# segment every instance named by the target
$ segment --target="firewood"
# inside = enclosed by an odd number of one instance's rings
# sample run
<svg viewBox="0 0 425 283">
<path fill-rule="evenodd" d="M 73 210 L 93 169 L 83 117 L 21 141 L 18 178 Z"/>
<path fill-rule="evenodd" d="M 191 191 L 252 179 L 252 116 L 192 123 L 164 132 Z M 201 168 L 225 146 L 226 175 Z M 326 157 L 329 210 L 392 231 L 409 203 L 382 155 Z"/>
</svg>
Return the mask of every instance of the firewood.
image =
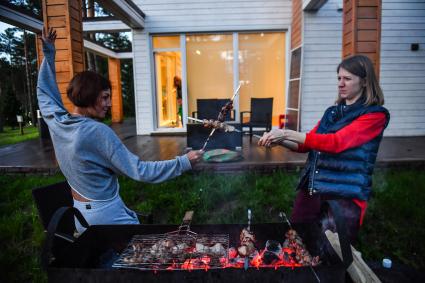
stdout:
<svg viewBox="0 0 425 283">
<path fill-rule="evenodd" d="M 364 261 L 361 256 L 361 253 L 356 250 L 352 245 L 351 247 L 353 258 L 353 263 L 349 266 L 347 270 L 350 276 L 354 283 L 376 283 L 381 282 L 380 280 Z M 333 248 L 340 258 L 342 259 L 342 254 L 338 234 L 333 232 L 329 230 L 326 230 L 325 233 L 327 237 Z"/>
</svg>

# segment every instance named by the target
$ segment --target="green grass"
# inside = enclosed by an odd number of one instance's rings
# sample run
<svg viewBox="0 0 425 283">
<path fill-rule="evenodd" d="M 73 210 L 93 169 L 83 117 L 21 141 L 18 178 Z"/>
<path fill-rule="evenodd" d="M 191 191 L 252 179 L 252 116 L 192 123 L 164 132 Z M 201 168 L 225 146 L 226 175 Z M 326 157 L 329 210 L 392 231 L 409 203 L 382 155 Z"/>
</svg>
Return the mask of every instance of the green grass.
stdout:
<svg viewBox="0 0 425 283">
<path fill-rule="evenodd" d="M 359 248 L 363 251 L 363 256 L 367 258 L 380 259 L 384 257 L 389 257 L 416 268 L 425 269 L 425 245 L 424 241 L 425 237 L 425 174 L 424 170 L 419 171 L 395 170 L 389 170 L 387 171 L 381 171 L 375 175 L 374 182 L 374 195 L 369 203 L 369 207 L 367 212 L 363 229 L 360 235 L 360 243 Z"/>
<path fill-rule="evenodd" d="M 44 235 L 43 229 L 39 219 L 37 210 L 31 196 L 31 189 L 39 186 L 56 183 L 64 179 L 62 176 L 43 177 L 37 176 L 24 177 L 16 175 L 17 176 L 0 176 L 0 278 L 0 282 L 42 282 L 46 281 L 45 274 L 40 270 L 39 256 Z"/>
<path fill-rule="evenodd" d="M 0 146 L 2 146 L 14 144 L 28 140 L 38 138 L 39 134 L 38 132 L 38 128 L 33 126 L 27 126 L 23 128 L 24 132 L 24 135 L 21 135 L 19 127 L 13 130 L 9 127 L 4 127 L 4 132 L 0 133 Z"/>
<path fill-rule="evenodd" d="M 295 195 L 294 188 L 298 180 L 298 173 L 279 172 L 269 175 L 263 175 L 254 173 L 236 174 L 186 174 L 173 180 L 160 184 L 151 184 L 139 183 L 126 178 L 120 178 L 121 194 L 128 207 L 139 211 L 153 214 L 155 223 L 170 223 L 179 224 L 185 211 L 191 209 L 195 210 L 193 223 L 246 223 L 246 208 L 252 208 L 254 218 L 252 222 L 278 222 L 277 213 L 282 210 L 290 214 L 293 200 Z M 400 262 L 419 269 L 425 269 L 425 245 L 423 241 L 425 237 L 425 211 L 421 208 L 425 201 L 425 170 L 381 170 L 376 171 L 374 178 L 374 194 L 369 206 L 356 248 L 360 250 L 366 260 L 380 260 L 384 257 L 389 257 L 395 262 Z M 47 177 L 43 176 L 15 176 L 0 176 L 0 282 L 45 282 L 46 276 L 40 269 L 39 257 L 41 244 L 44 236 L 37 212 L 31 197 L 31 188 L 58 182 L 64 179 L 61 175 Z"/>
</svg>

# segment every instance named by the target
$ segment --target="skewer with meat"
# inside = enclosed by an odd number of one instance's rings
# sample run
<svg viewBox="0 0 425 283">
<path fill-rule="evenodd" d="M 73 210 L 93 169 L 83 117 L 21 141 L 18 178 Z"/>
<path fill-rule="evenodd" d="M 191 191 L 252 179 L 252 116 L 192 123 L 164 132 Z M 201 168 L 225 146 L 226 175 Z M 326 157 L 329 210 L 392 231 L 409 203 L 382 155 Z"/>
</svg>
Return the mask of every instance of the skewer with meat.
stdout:
<svg viewBox="0 0 425 283">
<path fill-rule="evenodd" d="M 220 122 L 224 122 L 225 118 L 227 113 L 233 109 L 233 100 L 232 100 L 228 102 L 222 107 L 217 119 Z"/>
<path fill-rule="evenodd" d="M 220 130 L 220 131 L 229 132 L 235 131 L 235 127 L 227 124 L 218 120 L 209 119 L 211 120 L 204 119 L 203 121 L 204 127 L 208 128 L 212 128 Z"/>
<path fill-rule="evenodd" d="M 319 264 L 319 256 L 313 257 L 311 256 L 298 233 L 293 229 L 289 229 L 285 235 L 286 239 L 283 244 L 283 248 L 288 248 L 294 252 L 290 255 L 295 262 L 304 266 L 315 266 Z"/>
<path fill-rule="evenodd" d="M 244 228 L 241 233 L 240 236 L 241 246 L 239 246 L 237 250 L 239 255 L 243 257 L 247 257 L 254 253 L 256 249 L 254 245 L 255 241 L 255 236 L 252 232 L 247 229 Z"/>
</svg>

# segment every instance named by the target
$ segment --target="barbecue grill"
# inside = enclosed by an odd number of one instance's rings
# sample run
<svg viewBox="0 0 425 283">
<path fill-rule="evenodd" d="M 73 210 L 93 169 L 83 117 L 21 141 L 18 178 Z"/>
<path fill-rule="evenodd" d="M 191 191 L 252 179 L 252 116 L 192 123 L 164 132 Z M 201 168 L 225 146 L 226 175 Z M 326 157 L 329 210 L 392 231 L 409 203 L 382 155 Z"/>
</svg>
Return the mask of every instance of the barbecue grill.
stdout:
<svg viewBox="0 0 425 283">
<path fill-rule="evenodd" d="M 144 265 L 133 268 L 121 268 L 117 265 L 133 239 L 148 239 L 154 235 L 166 235 L 171 231 L 177 231 L 180 226 L 174 225 L 97 225 L 89 227 L 75 242 L 65 244 L 61 242 L 60 248 L 56 248 L 53 255 L 46 264 L 49 282 L 170 282 L 288 282 L 318 282 L 310 267 L 297 267 L 257 268 L 251 266 L 246 270 L 242 268 L 219 268 L 219 266 L 206 270 L 202 268 L 190 270 L 178 269 L 167 269 L 155 268 Z M 211 240 L 215 234 L 228 235 L 229 246 L 238 246 L 240 231 L 247 225 L 235 224 L 219 224 L 217 225 L 192 225 L 190 230 L 198 235 L 205 235 Z M 330 257 L 314 269 L 321 282 L 344 282 L 346 266 L 349 262 L 343 263 L 337 258 Z M 260 224 L 252 224 L 251 228 L 256 234 L 256 246 L 265 247 L 267 240 L 283 241 L 285 233 L 289 227 L 283 223 L 264 223 Z M 316 228 L 312 225 L 302 224 L 293 226 L 302 237 L 312 254 L 316 252 L 320 238 Z M 55 231 L 48 231 L 49 234 Z"/>
<path fill-rule="evenodd" d="M 142 270 L 171 270 L 182 269 L 189 270 L 202 268 L 206 270 L 213 268 L 222 268 L 227 260 L 227 253 L 229 246 L 229 238 L 228 234 L 198 234 L 190 230 L 190 223 L 193 215 L 193 211 L 187 211 L 178 230 L 163 234 L 135 235 L 126 248 L 112 266 L 114 268 L 128 268 Z"/>
</svg>

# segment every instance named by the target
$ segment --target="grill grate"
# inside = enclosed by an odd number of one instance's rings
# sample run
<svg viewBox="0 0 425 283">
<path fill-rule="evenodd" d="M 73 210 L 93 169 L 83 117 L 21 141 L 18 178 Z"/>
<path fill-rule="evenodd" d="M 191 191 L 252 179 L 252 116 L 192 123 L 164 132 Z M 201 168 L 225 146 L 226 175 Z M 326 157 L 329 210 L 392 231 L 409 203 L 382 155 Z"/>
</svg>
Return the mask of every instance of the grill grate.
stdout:
<svg viewBox="0 0 425 283">
<path fill-rule="evenodd" d="M 211 235 L 203 234 L 197 234 L 189 231 L 189 233 L 181 234 L 177 233 L 142 235 L 135 235 L 120 256 L 113 265 L 114 268 L 125 268 L 145 270 L 190 269 L 211 269 L 223 268 L 228 261 L 229 234 L 215 234 Z"/>
</svg>

